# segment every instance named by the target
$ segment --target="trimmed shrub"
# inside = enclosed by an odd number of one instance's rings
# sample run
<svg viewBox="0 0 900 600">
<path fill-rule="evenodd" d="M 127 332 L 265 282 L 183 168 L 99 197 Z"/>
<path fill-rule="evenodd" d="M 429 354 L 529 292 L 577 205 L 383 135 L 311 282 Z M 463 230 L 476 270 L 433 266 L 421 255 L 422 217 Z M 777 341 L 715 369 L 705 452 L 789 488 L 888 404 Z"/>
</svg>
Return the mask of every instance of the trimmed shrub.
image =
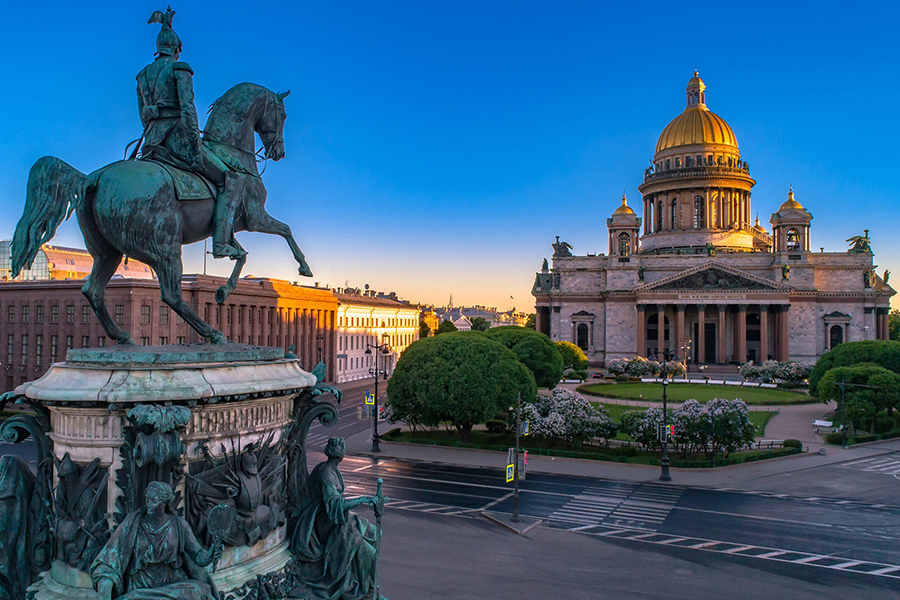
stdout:
<svg viewBox="0 0 900 600">
<path fill-rule="evenodd" d="M 401 431 L 401 427 L 395 427 L 380 436 L 382 438 L 388 438 L 388 439 L 396 437 Z"/>
<path fill-rule="evenodd" d="M 864 434 L 858 434 L 853 437 L 853 443 L 863 443 L 880 440 L 880 436 L 875 434 L 870 434 L 866 433 Z"/>
<path fill-rule="evenodd" d="M 825 442 L 829 444 L 840 445 L 842 442 L 843 436 L 841 432 L 834 432 L 824 435 Z"/>
<path fill-rule="evenodd" d="M 500 434 L 505 432 L 507 428 L 507 424 L 506 421 L 493 419 L 489 420 L 485 423 L 487 431 L 493 434 Z"/>
<path fill-rule="evenodd" d="M 588 368 L 588 361 L 582 349 L 573 343 L 566 341 L 553 342 L 562 357 L 564 368 L 574 369 L 579 371 Z"/>
<path fill-rule="evenodd" d="M 889 431 L 881 434 L 880 437 L 882 439 L 892 439 L 900 437 L 900 429 L 893 429 Z"/>
<path fill-rule="evenodd" d="M 538 388 L 554 388 L 562 378 L 563 370 L 563 359 L 554 343 L 545 335 L 524 327 L 512 326 L 492 327 L 484 334 L 486 338 L 500 343 L 513 351 L 521 362 L 531 371 Z"/>
<path fill-rule="evenodd" d="M 523 406 L 521 419 L 529 422 L 530 434 L 552 441 L 561 441 L 572 445 L 579 446 L 589 439 L 599 438 L 606 441 L 616 435 L 617 427 L 605 408 L 593 405 L 576 392 L 561 388 L 553 389 L 550 396 L 539 396 L 534 402 Z"/>
<path fill-rule="evenodd" d="M 783 448 L 793 448 L 802 449 L 802 444 L 799 440 L 795 439 L 785 439 L 783 443 Z"/>
</svg>

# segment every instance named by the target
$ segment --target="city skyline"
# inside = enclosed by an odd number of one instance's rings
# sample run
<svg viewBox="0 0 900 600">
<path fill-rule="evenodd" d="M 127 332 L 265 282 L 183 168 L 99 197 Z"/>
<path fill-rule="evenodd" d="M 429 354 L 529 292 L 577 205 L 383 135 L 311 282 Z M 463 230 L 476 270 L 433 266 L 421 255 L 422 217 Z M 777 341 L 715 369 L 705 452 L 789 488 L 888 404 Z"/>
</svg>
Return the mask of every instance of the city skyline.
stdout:
<svg viewBox="0 0 900 600">
<path fill-rule="evenodd" d="M 812 249 L 846 251 L 845 239 L 869 229 L 879 273 L 900 268 L 891 212 L 897 205 L 890 161 L 900 129 L 894 107 L 899 90 L 892 62 L 900 45 L 890 30 L 889 6 L 877 18 L 833 4 L 725 6 L 696 13 L 656 3 L 633 7 L 570 3 L 551 10 L 539 4 L 457 4 L 450 13 L 440 7 L 394 4 L 278 5 L 266 13 L 244 14 L 237 3 L 175 5 L 175 28 L 185 44 L 182 59 L 192 65 L 201 127 L 210 103 L 239 81 L 253 81 L 279 91 L 293 90 L 286 102 L 285 161 L 267 164 L 268 211 L 291 226 L 315 276 L 301 279 L 282 240 L 257 234 L 237 234 L 251 254 L 243 273 L 335 287 L 370 287 L 411 301 L 433 304 L 484 305 L 533 311 L 532 281 L 557 234 L 579 254 L 608 252 L 605 220 L 618 207 L 623 191 L 640 215 L 638 187 L 663 127 L 684 109 L 684 89 L 696 65 L 707 86 L 708 107 L 731 125 L 756 181 L 751 208 L 765 226 L 792 184 L 797 199 L 812 212 Z M 23 207 L 28 169 L 40 155 L 55 155 L 87 173 L 122 157 L 125 145 L 140 135 L 133 77 L 152 57 L 158 27 L 145 24 L 157 4 L 123 5 L 93 4 L 89 20 L 78 6 L 10 6 L 10 44 L 30 51 L 29 60 L 7 65 L 7 77 L 29 92 L 7 93 L 0 102 L 6 117 L 0 125 L 0 208 L 9 216 L 0 226 L 0 239 L 10 239 Z M 73 219 L 58 230 L 55 245 L 85 247 Z M 185 272 L 202 272 L 203 244 L 185 247 Z M 209 273 L 227 276 L 231 262 L 209 259 Z M 216 35 L 246 39 L 246 46 L 220 47 Z"/>
</svg>

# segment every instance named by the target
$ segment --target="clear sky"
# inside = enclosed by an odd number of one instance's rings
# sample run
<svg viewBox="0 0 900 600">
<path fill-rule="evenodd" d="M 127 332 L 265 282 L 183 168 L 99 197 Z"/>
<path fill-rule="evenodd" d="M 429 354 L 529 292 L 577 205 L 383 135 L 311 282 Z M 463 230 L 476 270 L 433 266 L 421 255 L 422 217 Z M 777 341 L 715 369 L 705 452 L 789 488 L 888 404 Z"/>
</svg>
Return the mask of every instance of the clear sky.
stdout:
<svg viewBox="0 0 900 600">
<path fill-rule="evenodd" d="M 696 64 L 707 85 L 707 105 L 731 125 L 756 181 L 751 206 L 765 225 L 793 184 L 796 198 L 813 213 L 812 247 L 845 251 L 845 239 L 869 229 L 879 273 L 889 267 L 900 282 L 900 253 L 898 180 L 900 9 L 894 3 L 800 2 L 384 2 L 176 2 L 175 28 L 185 44 L 182 59 L 191 64 L 201 126 L 209 104 L 236 82 L 251 81 L 277 91 L 287 90 L 286 158 L 265 171 L 269 212 L 290 225 L 315 274 L 311 281 L 394 291 L 408 300 L 444 304 L 452 292 L 455 305 L 482 304 L 532 310 L 531 284 L 556 234 L 573 245 L 575 253 L 608 252 L 605 222 L 624 193 L 640 208 L 638 189 L 661 129 L 684 109 L 684 89 Z M 86 173 L 122 157 L 125 145 L 142 133 L 136 107 L 134 75 L 153 58 L 158 27 L 145 22 L 164 3 L 141 2 L 11 2 L 4 9 L 3 93 L 0 102 L 0 238 L 9 239 L 22 209 L 28 170 L 39 156 L 56 155 Z M 280 238 L 245 232 L 238 237 L 251 254 L 244 273 L 299 280 L 289 250 Z M 84 247 L 74 219 L 59 229 L 56 244 Z M 202 270 L 202 244 L 185 248 L 186 272 Z M 210 261 L 210 273 L 229 274 L 229 261 Z"/>
</svg>

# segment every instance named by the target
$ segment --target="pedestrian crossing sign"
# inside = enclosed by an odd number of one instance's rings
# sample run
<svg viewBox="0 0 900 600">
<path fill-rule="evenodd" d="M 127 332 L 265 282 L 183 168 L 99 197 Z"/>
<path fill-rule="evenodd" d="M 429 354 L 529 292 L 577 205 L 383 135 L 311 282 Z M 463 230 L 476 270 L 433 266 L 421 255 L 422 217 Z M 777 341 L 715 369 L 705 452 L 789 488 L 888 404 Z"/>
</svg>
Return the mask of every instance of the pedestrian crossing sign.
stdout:
<svg viewBox="0 0 900 600">
<path fill-rule="evenodd" d="M 515 464 L 508 464 L 506 468 L 506 482 L 508 483 L 513 481 L 515 477 Z"/>
<path fill-rule="evenodd" d="M 375 399 L 374 394 L 372 394 L 367 388 L 365 391 L 365 401 L 366 405 L 374 405 L 375 403 Z"/>
</svg>

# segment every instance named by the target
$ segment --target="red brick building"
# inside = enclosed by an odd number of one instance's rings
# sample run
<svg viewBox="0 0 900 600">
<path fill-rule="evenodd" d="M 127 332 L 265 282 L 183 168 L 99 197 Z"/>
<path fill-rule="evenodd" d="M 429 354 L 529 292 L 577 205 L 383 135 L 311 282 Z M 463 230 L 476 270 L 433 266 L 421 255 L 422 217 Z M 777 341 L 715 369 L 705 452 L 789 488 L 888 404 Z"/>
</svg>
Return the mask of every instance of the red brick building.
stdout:
<svg viewBox="0 0 900 600">
<path fill-rule="evenodd" d="M 293 343 L 304 370 L 311 370 L 320 359 L 328 364 L 327 380 L 335 379 L 336 318 L 338 303 L 331 290 L 295 285 L 286 281 L 250 278 L 242 279 L 223 306 L 215 303 L 215 292 L 226 281 L 222 278 L 196 274 L 183 277 L 184 298 L 199 315 L 233 341 L 253 345 L 287 347 Z M 0 282 L 0 391 L 11 390 L 22 383 L 39 378 L 52 363 L 64 360 L 67 349 L 111 344 L 81 291 L 84 280 L 18 281 Z M 144 345 L 184 344 L 202 341 L 196 333 L 161 300 L 158 282 L 154 279 L 118 279 L 111 280 L 106 291 L 106 304 L 115 322 L 129 332 L 137 343 Z"/>
</svg>

